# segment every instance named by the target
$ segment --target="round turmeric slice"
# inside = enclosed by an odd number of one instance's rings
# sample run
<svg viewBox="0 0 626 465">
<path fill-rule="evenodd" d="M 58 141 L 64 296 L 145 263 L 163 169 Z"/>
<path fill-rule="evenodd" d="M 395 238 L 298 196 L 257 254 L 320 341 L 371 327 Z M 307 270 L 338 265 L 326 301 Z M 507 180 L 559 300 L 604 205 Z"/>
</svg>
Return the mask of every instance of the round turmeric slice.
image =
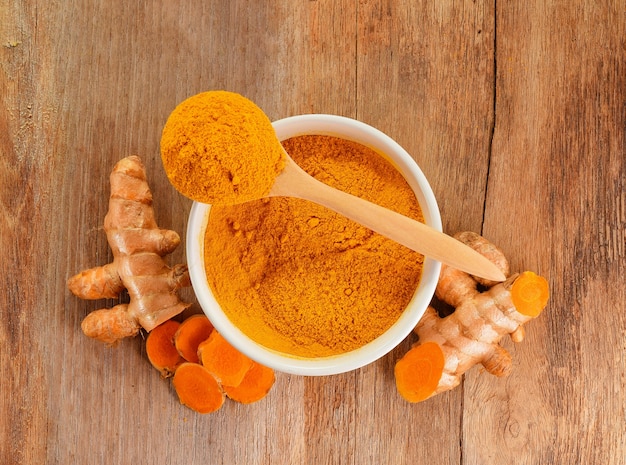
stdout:
<svg viewBox="0 0 626 465">
<path fill-rule="evenodd" d="M 195 363 L 185 362 L 178 367 L 173 377 L 172 382 L 181 403 L 182 404 L 197 412 L 205 414 L 213 412 L 217 410 L 223 405 L 225 398 L 224 394 L 218 382 L 212 374 L 203 366 Z"/>
<path fill-rule="evenodd" d="M 180 355 L 189 362 L 199 363 L 198 350 L 200 343 L 207 339 L 213 331 L 213 326 L 208 318 L 202 314 L 196 314 L 190 316 L 182 322 L 174 337 L 174 344 Z"/>
<path fill-rule="evenodd" d="M 434 342 L 426 342 L 412 348 L 396 363 L 394 371 L 397 389 L 401 396 L 406 400 L 413 403 L 422 401 L 434 394 L 438 386 L 444 368 L 445 360 L 443 353 L 439 345 Z"/>
<path fill-rule="evenodd" d="M 156 369 L 160 371 L 163 377 L 169 377 L 173 375 L 177 367 L 184 361 L 177 350 L 174 344 L 174 336 L 180 325 L 180 323 L 174 320 L 169 320 L 156 327 L 148 334 L 146 341 L 146 353 L 150 362 Z"/>
<path fill-rule="evenodd" d="M 275 379 L 275 375 L 274 370 L 270 368 L 255 362 L 245 375 L 239 386 L 228 386 L 224 385 L 223 388 L 227 396 L 232 400 L 245 404 L 256 402 L 262 399 L 268 394 L 274 383 Z"/>
<path fill-rule="evenodd" d="M 211 373 L 215 376 L 222 385 L 233 386 L 238 386 L 243 380 L 246 374 L 253 365 L 253 360 L 248 357 L 229 344 L 223 336 L 215 329 L 206 341 L 202 342 L 198 349 L 201 364 Z"/>
</svg>

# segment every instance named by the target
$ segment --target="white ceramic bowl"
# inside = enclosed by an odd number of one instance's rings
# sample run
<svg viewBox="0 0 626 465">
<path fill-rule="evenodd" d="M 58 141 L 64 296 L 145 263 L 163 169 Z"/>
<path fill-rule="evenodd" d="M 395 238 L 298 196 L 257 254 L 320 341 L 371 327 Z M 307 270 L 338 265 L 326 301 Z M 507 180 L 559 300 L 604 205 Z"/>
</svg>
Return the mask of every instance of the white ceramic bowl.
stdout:
<svg viewBox="0 0 626 465">
<path fill-rule="evenodd" d="M 220 308 L 208 284 L 203 259 L 203 241 L 210 205 L 195 202 L 192 206 L 188 223 L 186 248 L 187 260 L 193 288 L 201 307 L 216 329 L 236 348 L 258 362 L 279 371 L 301 375 L 326 375 L 337 374 L 359 368 L 376 360 L 388 353 L 407 337 L 424 313 L 433 296 L 440 270 L 440 262 L 426 258 L 420 283 L 412 299 L 396 323 L 378 338 L 356 350 L 343 354 L 326 357 L 307 359 L 280 353 L 262 346 L 248 337 L 232 323 Z M 282 140 L 299 135 L 311 134 L 335 136 L 361 143 L 387 155 L 390 160 L 403 175 L 415 193 L 423 212 L 426 223 L 437 230 L 442 230 L 440 214 L 434 195 L 426 178 L 411 156 L 397 143 L 379 130 L 353 119 L 331 115 L 314 114 L 289 117 L 273 123 L 278 139 Z"/>
</svg>

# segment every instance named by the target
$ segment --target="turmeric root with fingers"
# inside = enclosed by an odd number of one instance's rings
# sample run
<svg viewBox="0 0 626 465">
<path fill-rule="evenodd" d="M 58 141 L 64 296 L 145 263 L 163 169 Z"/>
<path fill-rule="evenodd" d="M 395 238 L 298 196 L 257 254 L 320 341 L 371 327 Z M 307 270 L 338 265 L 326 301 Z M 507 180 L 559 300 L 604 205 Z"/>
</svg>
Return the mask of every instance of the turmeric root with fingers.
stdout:
<svg viewBox="0 0 626 465">
<path fill-rule="evenodd" d="M 436 297 L 455 308 L 454 313 L 441 319 L 433 307 L 429 307 L 414 330 L 420 339 L 395 365 L 395 376 L 397 389 L 401 396 L 410 402 L 418 402 L 455 387 L 459 384 L 464 373 L 476 364 L 481 364 L 490 373 L 497 376 L 507 376 L 511 370 L 511 355 L 498 344 L 504 336 L 509 334 L 514 342 L 520 342 L 524 336 L 523 325 L 540 314 L 547 304 L 549 297 L 549 287 L 546 279 L 530 271 L 511 276 L 503 283 L 479 283 L 477 279 L 462 272 L 443 265 L 436 291 Z M 473 233 L 463 233 L 456 237 L 488 258 L 499 266 L 504 273 L 508 275 L 508 264 L 502 253 L 485 239 Z M 488 288 L 483 293 L 478 290 L 478 284 Z"/>
<path fill-rule="evenodd" d="M 152 195 L 147 182 L 145 169 L 139 157 L 130 155 L 117 163 L 110 176 L 111 191 L 108 212 L 104 221 L 104 227 L 114 258 L 112 263 L 81 272 L 68 280 L 68 289 L 77 296 L 84 299 L 116 298 L 126 288 L 131 301 L 127 304 L 120 304 L 110 309 L 103 309 L 92 312 L 82 321 L 81 328 L 86 335 L 108 344 L 114 344 L 122 338 L 136 335 L 141 327 L 149 332 L 157 326 L 180 313 L 191 305 L 181 301 L 176 293 L 180 289 L 191 285 L 186 265 L 178 264 L 170 269 L 162 258 L 176 249 L 180 242 L 180 236 L 174 231 L 157 228 L 152 205 Z"/>
</svg>

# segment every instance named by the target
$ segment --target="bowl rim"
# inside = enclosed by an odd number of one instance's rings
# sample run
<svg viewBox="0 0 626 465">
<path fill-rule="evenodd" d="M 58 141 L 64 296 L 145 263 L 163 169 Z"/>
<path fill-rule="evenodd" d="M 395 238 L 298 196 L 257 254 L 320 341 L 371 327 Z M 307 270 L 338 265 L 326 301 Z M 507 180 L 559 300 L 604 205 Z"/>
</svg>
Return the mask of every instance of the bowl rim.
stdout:
<svg viewBox="0 0 626 465">
<path fill-rule="evenodd" d="M 350 352 L 331 356 L 309 359 L 278 352 L 263 346 L 250 338 L 231 322 L 219 306 L 208 284 L 204 262 L 204 234 L 211 205 L 193 202 L 189 215 L 186 236 L 186 256 L 192 287 L 201 308 L 217 330 L 237 349 L 259 363 L 285 373 L 310 376 L 322 376 L 343 373 L 360 368 L 379 359 L 392 350 L 408 336 L 425 312 L 434 294 L 441 266 L 438 261 L 425 257 L 420 282 L 409 303 L 398 319 L 387 331 L 371 342 Z M 426 224 L 440 231 L 442 227 L 439 209 L 431 187 L 416 161 L 393 139 L 379 130 L 363 122 L 343 116 L 324 114 L 302 114 L 281 119 L 272 123 L 279 140 L 304 134 L 332 135 L 364 144 L 385 155 L 401 173 L 415 194 L 422 209 Z"/>
</svg>

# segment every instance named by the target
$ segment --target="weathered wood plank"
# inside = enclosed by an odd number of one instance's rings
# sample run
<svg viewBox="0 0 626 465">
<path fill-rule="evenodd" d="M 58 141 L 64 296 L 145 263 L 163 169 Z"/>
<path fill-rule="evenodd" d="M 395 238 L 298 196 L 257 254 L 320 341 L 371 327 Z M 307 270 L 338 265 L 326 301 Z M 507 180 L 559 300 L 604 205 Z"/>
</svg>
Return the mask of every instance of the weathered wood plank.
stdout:
<svg viewBox="0 0 626 465">
<path fill-rule="evenodd" d="M 494 69 L 493 6 L 469 1 L 417 2 L 380 1 L 359 3 L 357 117 L 389 134 L 413 156 L 429 179 L 440 207 L 445 231 L 451 233 L 466 229 L 480 231 L 482 219 L 493 121 Z M 461 422 L 463 405 L 460 389 L 416 406 L 403 402 L 395 391 L 393 365 L 416 339 L 411 337 L 384 360 L 359 374 L 359 409 L 357 413 L 357 435 L 361 443 L 366 443 L 374 437 L 379 437 L 367 463 L 461 463 Z"/>
<path fill-rule="evenodd" d="M 469 463 L 624 463 L 626 434 L 626 381 L 624 377 L 626 321 L 623 309 L 625 251 L 626 107 L 626 11 L 622 2 L 530 2 L 497 4 L 497 78 L 496 121 L 486 209 L 485 229 L 511 256 L 514 270 L 533 269 L 549 278 L 553 295 L 545 314 L 528 326 L 528 339 L 511 349 L 515 360 L 514 374 L 506 381 L 475 374 L 465 382 L 464 453 Z"/>
</svg>

